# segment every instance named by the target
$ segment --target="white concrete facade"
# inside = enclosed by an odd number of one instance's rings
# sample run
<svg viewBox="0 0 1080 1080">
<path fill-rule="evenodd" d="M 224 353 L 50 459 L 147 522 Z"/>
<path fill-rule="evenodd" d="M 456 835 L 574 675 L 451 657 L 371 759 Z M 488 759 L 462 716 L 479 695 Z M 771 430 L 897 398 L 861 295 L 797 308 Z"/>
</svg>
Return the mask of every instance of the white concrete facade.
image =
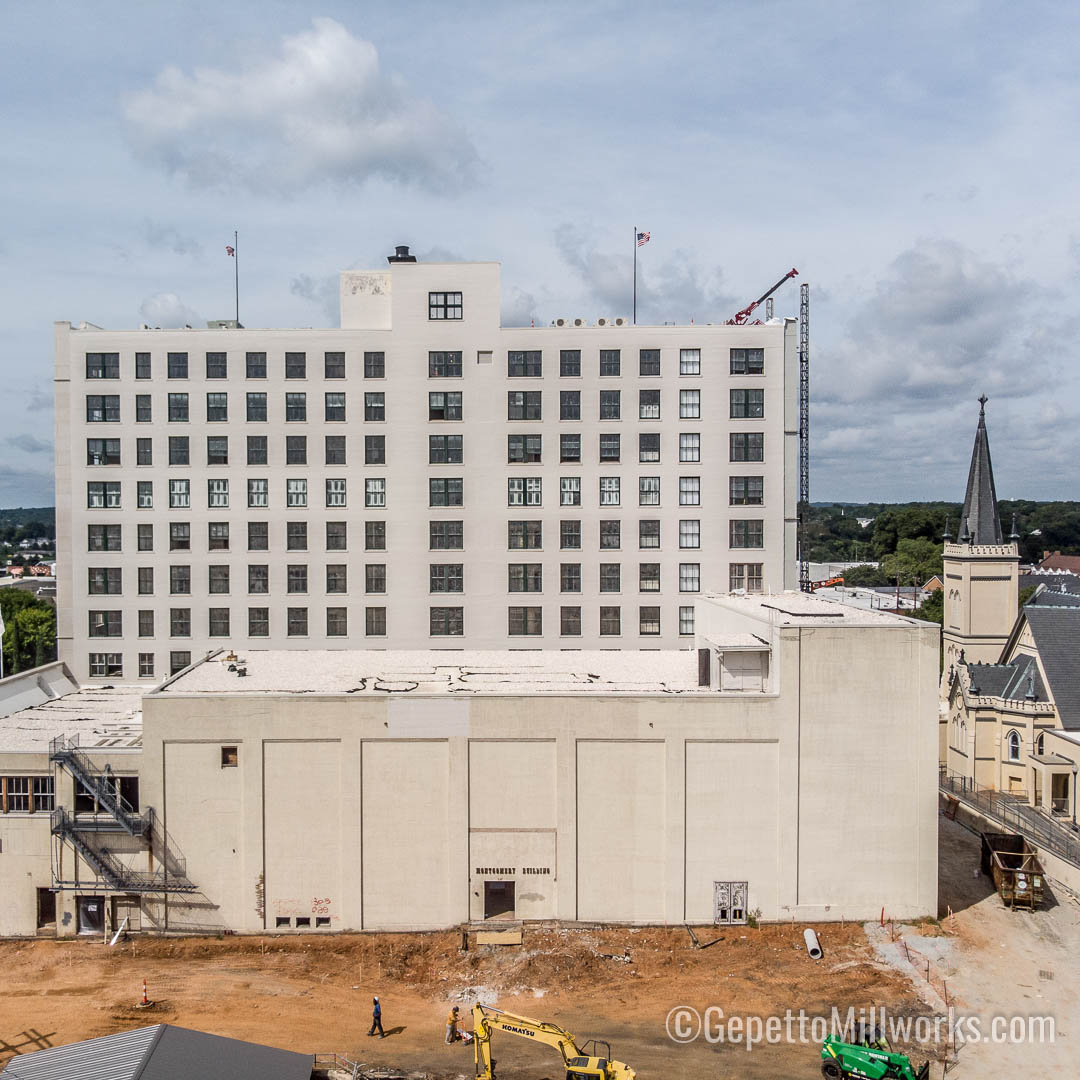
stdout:
<svg viewBox="0 0 1080 1080">
<path fill-rule="evenodd" d="M 755 325 L 500 327 L 499 266 L 494 263 L 398 263 L 383 271 L 343 273 L 341 329 L 106 330 L 55 324 L 59 652 L 79 679 L 158 679 L 213 648 L 673 648 L 693 643 L 691 612 L 696 591 L 737 587 L 779 590 L 793 585 L 798 423 L 795 321 Z"/>
</svg>

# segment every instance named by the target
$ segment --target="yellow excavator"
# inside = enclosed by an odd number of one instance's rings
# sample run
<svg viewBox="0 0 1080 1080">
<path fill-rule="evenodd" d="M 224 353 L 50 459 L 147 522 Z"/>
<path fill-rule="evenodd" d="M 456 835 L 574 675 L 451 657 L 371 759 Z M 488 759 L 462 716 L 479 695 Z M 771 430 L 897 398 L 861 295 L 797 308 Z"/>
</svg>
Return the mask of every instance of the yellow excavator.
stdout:
<svg viewBox="0 0 1080 1080">
<path fill-rule="evenodd" d="M 494 1031 L 504 1032 L 555 1047 L 562 1055 L 565 1071 L 565 1080 L 635 1080 L 636 1072 L 625 1064 L 611 1059 L 610 1044 L 600 1040 L 590 1040 L 579 1047 L 573 1035 L 553 1024 L 510 1013 L 477 1003 L 473 1008 L 473 1040 L 476 1068 L 475 1076 L 481 1080 L 496 1080 L 495 1063 L 491 1055 L 491 1036 Z M 602 1047 L 606 1053 L 599 1054 Z"/>
</svg>

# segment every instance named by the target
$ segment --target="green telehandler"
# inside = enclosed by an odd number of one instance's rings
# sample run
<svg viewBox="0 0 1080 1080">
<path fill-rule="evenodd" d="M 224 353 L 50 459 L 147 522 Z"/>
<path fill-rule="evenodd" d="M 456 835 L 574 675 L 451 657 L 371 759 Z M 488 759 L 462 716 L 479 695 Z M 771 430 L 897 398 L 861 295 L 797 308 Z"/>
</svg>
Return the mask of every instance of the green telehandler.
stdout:
<svg viewBox="0 0 1080 1080">
<path fill-rule="evenodd" d="M 907 1056 L 878 1049 L 843 1042 L 835 1036 L 827 1036 L 821 1050 L 823 1076 L 828 1080 L 847 1080 L 851 1078 L 865 1078 L 869 1080 L 929 1080 L 929 1061 L 925 1062 L 920 1069 L 916 1070 Z"/>
</svg>

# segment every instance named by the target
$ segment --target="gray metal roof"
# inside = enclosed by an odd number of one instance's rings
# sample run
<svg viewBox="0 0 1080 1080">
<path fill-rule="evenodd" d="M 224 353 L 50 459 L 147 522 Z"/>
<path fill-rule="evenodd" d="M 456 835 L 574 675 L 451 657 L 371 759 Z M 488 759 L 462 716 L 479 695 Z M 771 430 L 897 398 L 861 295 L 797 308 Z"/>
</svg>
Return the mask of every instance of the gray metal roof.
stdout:
<svg viewBox="0 0 1080 1080">
<path fill-rule="evenodd" d="M 1040 588 L 1030 597 L 1025 606 L 1032 605 L 1042 607 L 1080 607 L 1080 580 L 1073 583 L 1060 582 Z"/>
<path fill-rule="evenodd" d="M 967 668 L 973 690 L 981 695 L 1000 698 L 1006 700 L 1031 700 L 1045 703 L 1049 699 L 1036 663 L 1032 657 L 1018 656 L 1007 664 L 968 663 Z"/>
<path fill-rule="evenodd" d="M 1080 730 L 1080 607 L 1056 607 L 1027 605 L 1023 611 L 1031 631 L 1063 728 L 1070 730 Z"/>
<path fill-rule="evenodd" d="M 987 399 L 983 395 L 980 399 L 980 413 L 970 467 L 959 532 L 959 540 L 978 545 L 999 545 L 1003 543 L 1003 539 L 992 469 L 985 417 L 985 403 Z"/>
<path fill-rule="evenodd" d="M 188 1080 L 196 1077 L 200 1080 L 310 1080 L 313 1063 L 311 1056 L 164 1024 L 143 1028 L 14 1057 L 0 1074 L 1 1080 Z"/>
</svg>

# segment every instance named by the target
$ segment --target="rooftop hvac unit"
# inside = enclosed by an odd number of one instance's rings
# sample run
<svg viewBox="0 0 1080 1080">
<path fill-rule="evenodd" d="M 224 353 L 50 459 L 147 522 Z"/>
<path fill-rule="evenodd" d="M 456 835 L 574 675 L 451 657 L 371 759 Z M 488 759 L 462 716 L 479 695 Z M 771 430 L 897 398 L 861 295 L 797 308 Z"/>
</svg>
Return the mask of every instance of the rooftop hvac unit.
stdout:
<svg viewBox="0 0 1080 1080">
<path fill-rule="evenodd" d="M 625 326 L 629 324 L 629 320 L 625 317 L 616 317 L 614 320 L 614 326 L 620 327 Z"/>
<path fill-rule="evenodd" d="M 598 317 L 595 324 L 599 327 L 604 327 L 610 325 L 611 321 L 609 318 L 603 317 Z"/>
<path fill-rule="evenodd" d="M 558 327 L 564 327 L 570 325 L 570 319 L 565 317 L 560 317 L 555 320 L 554 324 Z"/>
<path fill-rule="evenodd" d="M 573 320 L 573 325 L 576 327 L 583 327 L 587 325 L 586 320 L 583 318 L 578 317 Z"/>
</svg>

